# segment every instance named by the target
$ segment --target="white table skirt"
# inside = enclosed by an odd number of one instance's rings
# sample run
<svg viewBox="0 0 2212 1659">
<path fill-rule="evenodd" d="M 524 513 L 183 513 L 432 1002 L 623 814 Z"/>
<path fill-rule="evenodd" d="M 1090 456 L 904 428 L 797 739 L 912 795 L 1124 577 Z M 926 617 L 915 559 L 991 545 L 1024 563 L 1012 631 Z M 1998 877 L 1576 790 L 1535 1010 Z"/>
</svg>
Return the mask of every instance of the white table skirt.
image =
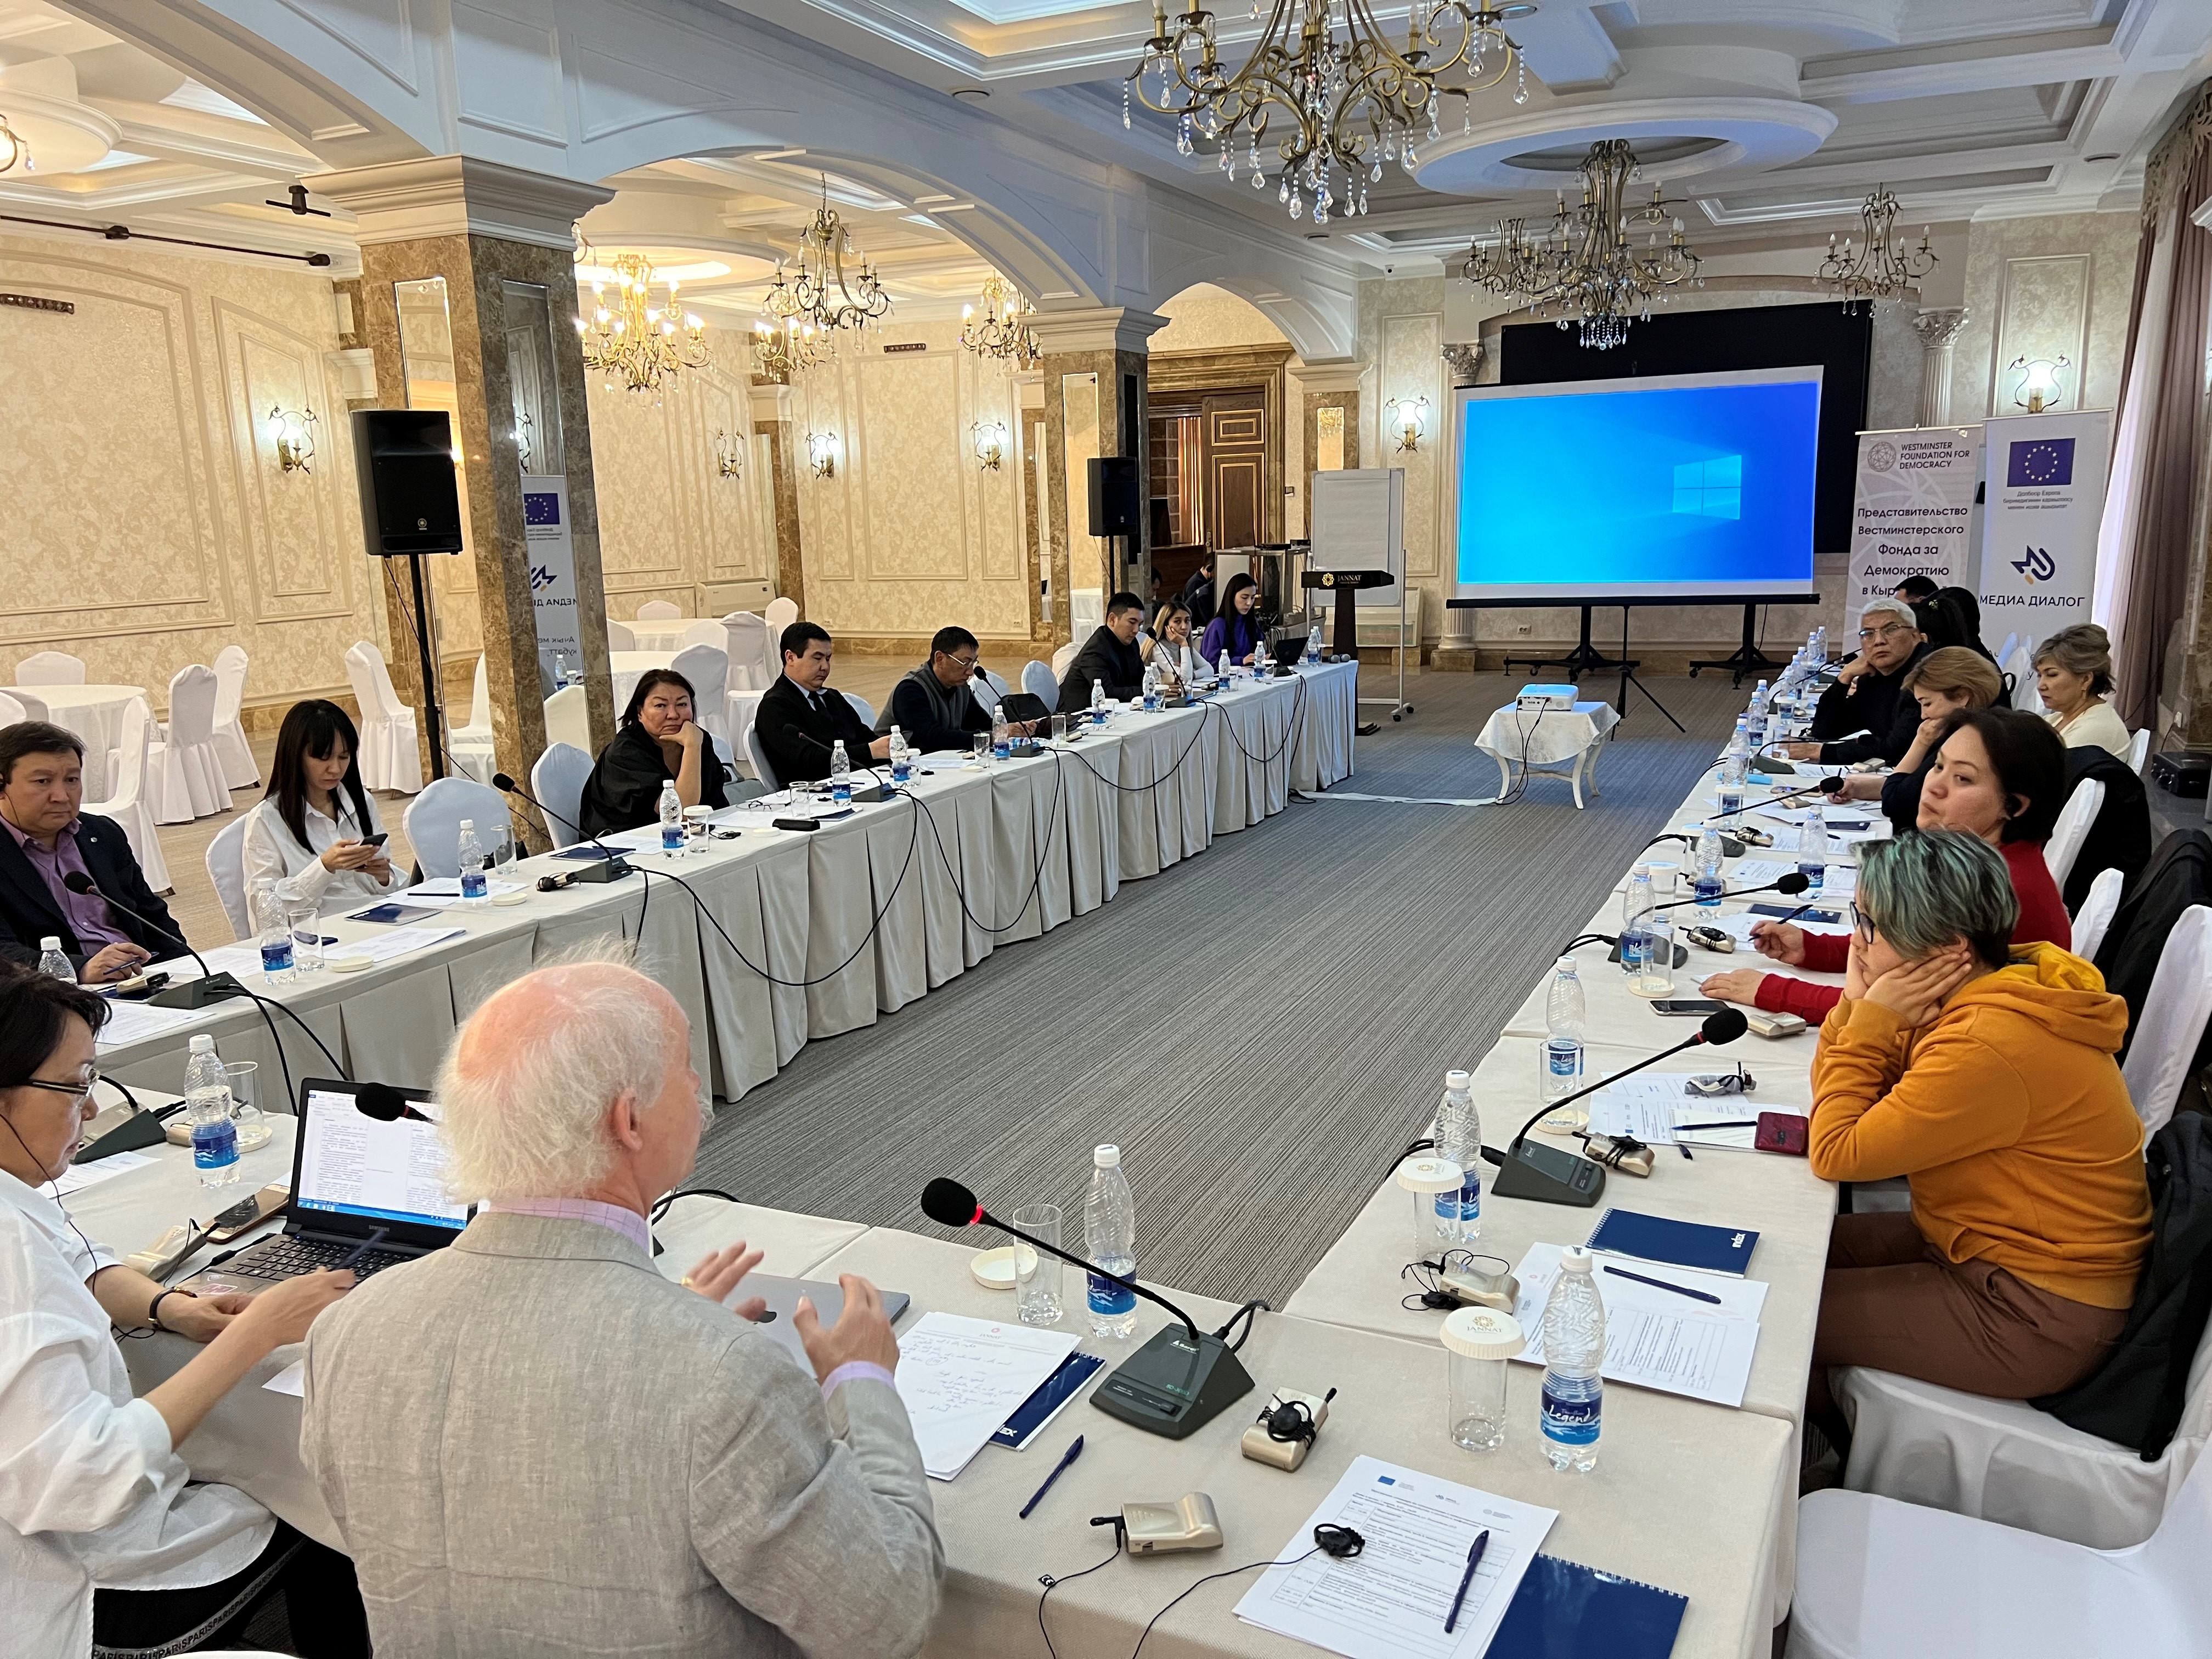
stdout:
<svg viewBox="0 0 2212 1659">
<path fill-rule="evenodd" d="M 22 689 L 46 704 L 49 720 L 76 734 L 85 744 L 83 763 L 84 800 L 95 804 L 112 798 L 115 781 L 109 775 L 108 753 L 120 745 L 124 717 L 131 700 L 147 696 L 143 687 L 118 684 L 44 684 Z"/>
</svg>

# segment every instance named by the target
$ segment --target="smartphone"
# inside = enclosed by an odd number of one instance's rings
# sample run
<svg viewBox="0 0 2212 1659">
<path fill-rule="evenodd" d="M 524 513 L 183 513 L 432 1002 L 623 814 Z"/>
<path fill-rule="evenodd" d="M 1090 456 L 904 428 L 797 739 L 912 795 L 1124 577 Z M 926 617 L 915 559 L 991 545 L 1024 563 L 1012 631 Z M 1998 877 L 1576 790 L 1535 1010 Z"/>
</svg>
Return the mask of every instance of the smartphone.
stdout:
<svg viewBox="0 0 2212 1659">
<path fill-rule="evenodd" d="M 374 835 L 361 838 L 361 844 L 371 847 L 380 847 L 388 840 L 389 831 L 380 831 Z"/>
<path fill-rule="evenodd" d="M 281 1182 L 266 1185 L 255 1194 L 219 1213 L 211 1224 L 204 1242 L 218 1245 L 228 1243 L 287 1209 L 289 1200 L 289 1185 Z"/>
<path fill-rule="evenodd" d="M 1720 1012 L 1726 1005 L 1717 1000 L 1694 999 L 1691 1000 L 1656 1000 L 1650 1005 L 1655 1012 L 1663 1016 L 1701 1018 Z"/>
<path fill-rule="evenodd" d="M 438 916 L 438 910 L 421 906 L 410 906 L 388 902 L 351 915 L 349 919 L 374 923 L 392 923 L 416 921 Z"/>
</svg>

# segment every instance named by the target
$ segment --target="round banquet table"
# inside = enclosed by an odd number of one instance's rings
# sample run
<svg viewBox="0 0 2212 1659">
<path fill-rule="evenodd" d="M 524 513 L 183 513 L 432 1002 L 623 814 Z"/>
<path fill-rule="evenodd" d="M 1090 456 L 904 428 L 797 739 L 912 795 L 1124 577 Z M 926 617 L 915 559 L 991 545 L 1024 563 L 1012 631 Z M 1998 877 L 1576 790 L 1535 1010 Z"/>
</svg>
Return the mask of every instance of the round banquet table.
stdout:
<svg viewBox="0 0 2212 1659">
<path fill-rule="evenodd" d="M 132 698 L 146 698 L 145 688 L 133 684 L 82 684 L 10 688 L 10 694 L 34 697 L 46 704 L 49 720 L 81 737 L 86 746 L 83 765 L 84 798 L 88 804 L 105 802 L 113 795 L 113 781 L 108 775 L 108 752 L 120 744 L 125 712 Z"/>
<path fill-rule="evenodd" d="M 632 621 L 623 624 L 629 629 L 639 653 L 666 653 L 669 656 L 684 648 L 685 633 L 702 621 L 709 621 L 720 627 L 720 618 L 679 617 L 649 621 Z"/>
</svg>

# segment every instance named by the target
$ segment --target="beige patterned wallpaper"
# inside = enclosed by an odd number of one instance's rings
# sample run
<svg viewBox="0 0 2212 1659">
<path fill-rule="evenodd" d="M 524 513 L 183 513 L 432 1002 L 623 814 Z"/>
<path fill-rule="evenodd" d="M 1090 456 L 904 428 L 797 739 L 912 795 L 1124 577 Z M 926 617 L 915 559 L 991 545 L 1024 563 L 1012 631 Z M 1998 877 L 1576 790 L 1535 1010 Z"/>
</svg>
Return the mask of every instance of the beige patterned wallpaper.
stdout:
<svg viewBox="0 0 2212 1659">
<path fill-rule="evenodd" d="M 346 420 L 325 358 L 338 346 L 331 281 L 303 268 L 231 264 L 98 244 L 0 236 L 0 289 L 73 301 L 74 316 L 0 307 L 0 477 L 5 477 L 7 534 L 0 541 L 0 586 L 7 592 L 0 682 L 25 655 L 57 649 L 84 659 L 89 680 L 143 685 L 158 712 L 172 674 L 236 642 L 250 653 L 249 703 L 282 703 L 344 688 L 343 651 L 356 639 L 381 635 L 375 571 L 363 553 Z M 270 405 L 311 408 L 319 418 L 312 471 L 280 473 L 264 423 Z"/>
<path fill-rule="evenodd" d="M 2003 372 L 2015 358 L 2065 355 L 2075 367 L 2063 375 L 2060 408 L 2112 409 L 2117 403 L 2140 225 L 2133 210 L 1978 222 L 1970 228 L 1965 299 L 1971 313 L 1954 348 L 1952 414 L 1962 419 L 2025 412 L 2012 402 L 2016 378 Z"/>
</svg>

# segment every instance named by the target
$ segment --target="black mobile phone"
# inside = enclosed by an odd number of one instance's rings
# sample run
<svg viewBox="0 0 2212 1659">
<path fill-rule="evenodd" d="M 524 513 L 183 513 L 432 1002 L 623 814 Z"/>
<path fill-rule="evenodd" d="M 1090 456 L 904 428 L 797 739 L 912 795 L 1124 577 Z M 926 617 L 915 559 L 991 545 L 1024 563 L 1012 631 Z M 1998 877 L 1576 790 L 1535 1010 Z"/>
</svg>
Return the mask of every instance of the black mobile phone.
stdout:
<svg viewBox="0 0 2212 1659">
<path fill-rule="evenodd" d="M 211 1224 L 205 1242 L 219 1245 L 226 1244 L 285 1210 L 289 1201 L 289 1186 L 280 1182 L 264 1186 L 253 1194 L 220 1213 Z"/>
<path fill-rule="evenodd" d="M 1717 1000 L 1698 999 L 1686 1000 L 1656 1000 L 1650 1005 L 1656 1013 L 1666 1016 L 1703 1018 L 1721 1012 L 1725 1005 Z"/>
<path fill-rule="evenodd" d="M 374 835 L 361 838 L 361 844 L 372 847 L 381 846 L 388 840 L 389 831 L 380 831 Z"/>
<path fill-rule="evenodd" d="M 428 907 L 406 905 L 388 902 L 351 915 L 349 919 L 373 923 L 393 923 L 416 921 L 436 916 L 440 912 Z"/>
</svg>

